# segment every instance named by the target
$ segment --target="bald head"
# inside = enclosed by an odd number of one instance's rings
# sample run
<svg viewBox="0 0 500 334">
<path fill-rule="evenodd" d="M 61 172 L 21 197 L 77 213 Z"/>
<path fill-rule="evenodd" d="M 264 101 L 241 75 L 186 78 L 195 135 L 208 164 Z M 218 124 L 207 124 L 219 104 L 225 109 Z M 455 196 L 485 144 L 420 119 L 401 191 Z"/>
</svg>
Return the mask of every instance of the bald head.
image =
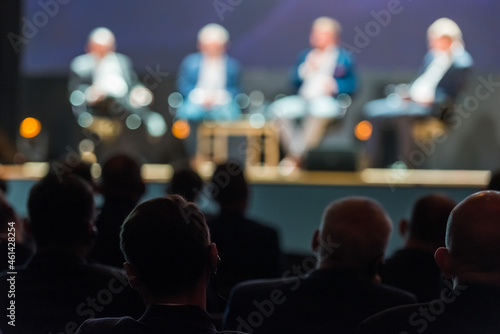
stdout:
<svg viewBox="0 0 500 334">
<path fill-rule="evenodd" d="M 448 222 L 446 238 L 446 243 L 450 256 L 452 266 L 453 275 L 457 276 L 464 275 L 468 276 L 472 273 L 477 274 L 494 274 L 498 276 L 500 273 L 500 192 L 494 191 L 481 191 L 470 196 L 457 205 L 451 214 Z"/>
<path fill-rule="evenodd" d="M 313 247 L 321 254 L 320 267 L 333 267 L 359 271 L 369 271 L 373 269 L 377 261 L 381 260 L 387 245 L 392 228 L 392 223 L 381 205 L 372 199 L 361 197 L 351 197 L 335 201 L 328 206 L 324 214 L 322 223 L 314 238 L 318 240 L 313 242 Z M 326 253 L 325 248 L 320 246 L 332 243 L 339 245 L 331 254 Z"/>
</svg>

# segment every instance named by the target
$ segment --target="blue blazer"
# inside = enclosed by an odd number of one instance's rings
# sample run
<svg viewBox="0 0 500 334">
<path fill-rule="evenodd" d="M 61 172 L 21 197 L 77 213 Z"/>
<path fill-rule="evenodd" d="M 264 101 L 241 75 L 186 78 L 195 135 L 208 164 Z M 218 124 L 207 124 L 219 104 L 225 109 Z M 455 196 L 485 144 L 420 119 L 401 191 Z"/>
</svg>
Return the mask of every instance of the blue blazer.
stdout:
<svg viewBox="0 0 500 334">
<path fill-rule="evenodd" d="M 183 97 L 187 97 L 191 91 L 195 88 L 198 79 L 202 58 L 202 53 L 194 53 L 185 57 L 180 66 L 177 78 L 177 88 Z M 226 90 L 230 93 L 232 97 L 236 96 L 240 91 L 240 66 L 237 60 L 226 55 L 225 57 L 226 61 L 226 70 L 227 74 L 226 81 Z"/>
<path fill-rule="evenodd" d="M 336 67 L 334 71 L 333 77 L 336 81 L 338 86 L 338 93 L 344 93 L 352 95 L 356 91 L 358 86 L 353 56 L 350 52 L 342 48 L 339 48 L 339 53 Z M 298 71 L 300 65 L 305 62 L 307 56 L 312 49 L 307 49 L 300 53 L 297 63 L 292 73 L 292 81 L 297 92 L 303 81 L 300 77 Z"/>
</svg>

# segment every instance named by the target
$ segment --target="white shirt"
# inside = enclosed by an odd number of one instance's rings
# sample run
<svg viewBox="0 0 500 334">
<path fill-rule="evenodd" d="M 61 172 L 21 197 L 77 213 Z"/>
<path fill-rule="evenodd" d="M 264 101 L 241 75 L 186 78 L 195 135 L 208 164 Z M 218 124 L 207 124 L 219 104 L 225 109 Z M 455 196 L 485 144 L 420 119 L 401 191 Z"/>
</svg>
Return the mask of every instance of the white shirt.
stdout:
<svg viewBox="0 0 500 334">
<path fill-rule="evenodd" d="M 118 59 L 115 53 L 110 53 L 100 60 L 96 60 L 96 66 L 93 73 L 93 84 L 99 92 L 101 92 L 105 95 L 111 96 L 117 98 L 125 96 L 128 91 L 128 86 L 123 76 L 124 76 L 123 72 Z"/>
<path fill-rule="evenodd" d="M 435 95 L 436 89 L 439 83 L 452 64 L 452 56 L 445 52 L 439 51 L 435 51 L 434 58 L 423 73 L 412 83 L 409 93 L 412 100 L 421 103 L 433 103 L 435 99 Z"/>
<path fill-rule="evenodd" d="M 213 104 L 223 105 L 228 103 L 231 98 L 229 94 L 226 90 L 226 64 L 225 57 L 207 57 L 203 56 L 201 61 L 200 68 L 196 85 L 192 92 L 189 95 L 190 100 L 196 103 L 201 104 L 208 99 L 212 100 Z"/>
<path fill-rule="evenodd" d="M 304 98 L 309 100 L 317 97 L 334 95 L 338 92 L 338 88 L 333 76 L 337 64 L 339 52 L 337 47 L 331 47 L 324 50 L 314 49 L 308 54 L 304 63 L 299 66 L 299 76 L 304 80 L 299 90 L 298 94 Z"/>
</svg>

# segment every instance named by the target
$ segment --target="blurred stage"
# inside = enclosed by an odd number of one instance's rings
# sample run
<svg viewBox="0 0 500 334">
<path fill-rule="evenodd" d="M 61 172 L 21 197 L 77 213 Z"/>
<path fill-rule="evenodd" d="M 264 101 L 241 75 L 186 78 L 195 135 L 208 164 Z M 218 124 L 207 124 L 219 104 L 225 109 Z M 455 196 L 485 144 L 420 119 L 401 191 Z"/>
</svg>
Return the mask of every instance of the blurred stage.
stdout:
<svg viewBox="0 0 500 334">
<path fill-rule="evenodd" d="M 484 188 L 490 177 L 490 171 L 436 170 L 412 170 L 366 169 L 360 172 L 324 172 L 300 171 L 287 175 L 272 167 L 248 167 L 247 174 L 251 188 L 248 215 L 279 229 L 283 250 L 289 254 L 309 254 L 312 234 L 319 225 L 324 208 L 332 201 L 347 196 L 367 196 L 378 200 L 387 211 L 395 226 L 388 250 L 388 255 L 403 243 L 397 232 L 397 225 L 400 219 L 409 217 L 412 204 L 418 197 L 431 192 L 443 192 L 459 201 L 472 193 Z M 22 216 L 26 215 L 26 201 L 31 187 L 38 178 L 44 175 L 49 167 L 47 163 L 30 163 L 19 166 L 0 165 L 0 177 L 7 179 L 9 188 L 8 199 Z M 172 165 L 157 165 L 145 164 L 143 168 L 143 175 L 147 183 L 147 191 L 143 198 L 145 200 L 163 195 L 173 171 Z M 199 205 L 205 212 L 216 212 L 216 205 L 207 195 L 200 196 Z M 203 178 L 208 182 L 213 167 L 208 164 L 198 170 Z"/>
</svg>

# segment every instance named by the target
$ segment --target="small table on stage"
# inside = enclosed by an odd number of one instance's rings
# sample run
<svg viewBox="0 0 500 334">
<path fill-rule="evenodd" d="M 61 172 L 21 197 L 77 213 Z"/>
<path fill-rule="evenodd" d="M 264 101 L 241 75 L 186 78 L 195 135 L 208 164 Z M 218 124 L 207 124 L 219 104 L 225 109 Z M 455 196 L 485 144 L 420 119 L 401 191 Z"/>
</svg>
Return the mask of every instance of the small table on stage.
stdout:
<svg viewBox="0 0 500 334">
<path fill-rule="evenodd" d="M 228 160 L 228 137 L 235 136 L 246 137 L 247 141 L 242 149 L 245 149 L 246 161 L 246 165 L 255 165 L 264 164 L 270 166 L 277 166 L 279 161 L 279 130 L 273 121 L 267 121 L 260 127 L 252 126 L 249 120 L 240 120 L 236 121 L 220 121 L 200 124 L 197 130 L 197 160 L 201 162 L 206 161 L 213 161 L 216 163 L 222 163 Z"/>
</svg>

